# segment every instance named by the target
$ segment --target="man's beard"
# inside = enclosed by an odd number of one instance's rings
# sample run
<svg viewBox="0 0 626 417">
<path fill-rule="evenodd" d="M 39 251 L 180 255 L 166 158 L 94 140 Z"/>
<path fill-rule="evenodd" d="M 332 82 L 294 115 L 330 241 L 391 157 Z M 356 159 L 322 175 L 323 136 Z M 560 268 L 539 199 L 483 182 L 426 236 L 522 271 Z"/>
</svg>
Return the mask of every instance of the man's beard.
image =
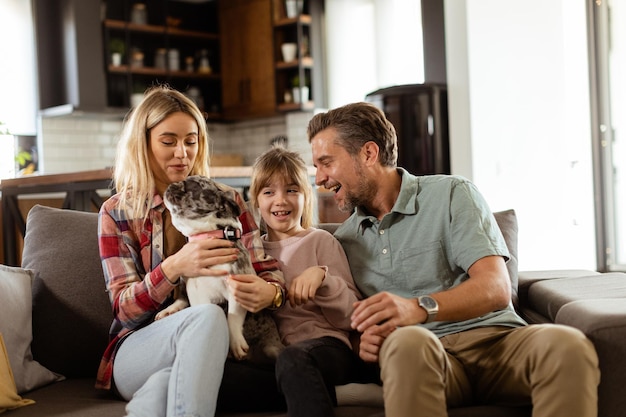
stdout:
<svg viewBox="0 0 626 417">
<path fill-rule="evenodd" d="M 353 212 L 356 207 L 367 207 L 368 203 L 372 202 L 377 190 L 375 185 L 371 182 L 370 182 L 358 163 L 355 162 L 355 171 L 357 175 L 358 182 L 354 190 L 351 191 L 345 190 L 345 198 L 343 204 L 339 203 L 338 207 L 340 211 L 349 213 Z"/>
</svg>

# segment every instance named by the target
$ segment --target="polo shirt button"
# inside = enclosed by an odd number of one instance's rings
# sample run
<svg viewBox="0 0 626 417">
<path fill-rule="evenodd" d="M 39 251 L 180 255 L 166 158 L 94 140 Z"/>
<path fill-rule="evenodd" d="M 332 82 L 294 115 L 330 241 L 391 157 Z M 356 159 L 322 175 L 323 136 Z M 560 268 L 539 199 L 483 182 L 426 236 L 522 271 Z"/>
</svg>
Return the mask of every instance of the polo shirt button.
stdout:
<svg viewBox="0 0 626 417">
<path fill-rule="evenodd" d="M 385 232 L 385 230 L 380 230 L 379 233 L 381 235 L 383 235 Z"/>
<path fill-rule="evenodd" d="M 385 254 L 387 253 L 387 249 L 386 248 L 382 250 L 382 253 Z"/>
</svg>

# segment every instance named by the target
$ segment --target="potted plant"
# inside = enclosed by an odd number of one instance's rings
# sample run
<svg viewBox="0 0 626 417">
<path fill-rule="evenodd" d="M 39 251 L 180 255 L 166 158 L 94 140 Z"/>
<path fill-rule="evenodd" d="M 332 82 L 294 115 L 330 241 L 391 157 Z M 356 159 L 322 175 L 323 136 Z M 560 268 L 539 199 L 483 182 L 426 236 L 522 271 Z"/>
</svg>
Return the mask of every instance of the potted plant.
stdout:
<svg viewBox="0 0 626 417">
<path fill-rule="evenodd" d="M 125 50 L 125 42 L 120 38 L 111 38 L 109 42 L 109 51 L 111 55 L 111 62 L 113 66 L 120 66 Z"/>
<path fill-rule="evenodd" d="M 308 78 L 305 74 L 304 84 L 301 84 L 299 75 L 297 74 L 291 79 L 293 100 L 296 103 L 305 103 L 309 101 L 309 89 L 308 85 L 309 83 Z"/>
</svg>

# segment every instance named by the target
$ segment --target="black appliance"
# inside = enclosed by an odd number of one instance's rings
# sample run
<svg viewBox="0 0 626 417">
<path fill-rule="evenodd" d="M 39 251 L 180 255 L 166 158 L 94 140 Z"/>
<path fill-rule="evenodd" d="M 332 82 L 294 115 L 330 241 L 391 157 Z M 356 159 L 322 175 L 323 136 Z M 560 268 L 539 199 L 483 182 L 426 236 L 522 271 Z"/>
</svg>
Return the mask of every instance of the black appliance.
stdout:
<svg viewBox="0 0 626 417">
<path fill-rule="evenodd" d="M 384 111 L 387 118 L 395 127 L 398 139 L 398 165 L 415 175 L 444 174 L 450 174 L 447 91 L 445 84 L 427 83 L 395 86 L 381 89 L 367 95 L 365 99 Z"/>
</svg>

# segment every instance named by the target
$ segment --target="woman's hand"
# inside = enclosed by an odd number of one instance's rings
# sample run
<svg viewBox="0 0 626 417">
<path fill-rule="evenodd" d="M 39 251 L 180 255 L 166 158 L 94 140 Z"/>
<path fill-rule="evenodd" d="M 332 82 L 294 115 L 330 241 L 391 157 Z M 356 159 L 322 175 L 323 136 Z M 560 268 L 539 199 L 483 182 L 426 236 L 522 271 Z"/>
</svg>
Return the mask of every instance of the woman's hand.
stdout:
<svg viewBox="0 0 626 417">
<path fill-rule="evenodd" d="M 244 275 L 231 275 L 228 280 L 230 287 L 233 292 L 236 301 L 249 311 L 255 313 L 260 311 L 272 305 L 277 288 L 273 285 L 269 285 L 264 279 L 252 274 L 246 274 Z"/>
<path fill-rule="evenodd" d="M 211 267 L 220 264 L 234 262 L 237 258 L 238 249 L 233 247 L 233 242 L 222 239 L 209 238 L 196 241 L 188 242 L 176 253 L 166 258 L 161 264 L 161 268 L 166 277 L 173 283 L 180 277 L 215 276 L 222 276 L 228 273 L 220 269 L 211 269 Z"/>
<path fill-rule="evenodd" d="M 298 276 L 294 278 L 288 289 L 288 298 L 291 305 L 293 307 L 304 304 L 315 297 L 316 292 L 321 285 L 325 277 L 326 271 L 324 268 L 318 266 L 314 266 L 306 269 Z"/>
</svg>

